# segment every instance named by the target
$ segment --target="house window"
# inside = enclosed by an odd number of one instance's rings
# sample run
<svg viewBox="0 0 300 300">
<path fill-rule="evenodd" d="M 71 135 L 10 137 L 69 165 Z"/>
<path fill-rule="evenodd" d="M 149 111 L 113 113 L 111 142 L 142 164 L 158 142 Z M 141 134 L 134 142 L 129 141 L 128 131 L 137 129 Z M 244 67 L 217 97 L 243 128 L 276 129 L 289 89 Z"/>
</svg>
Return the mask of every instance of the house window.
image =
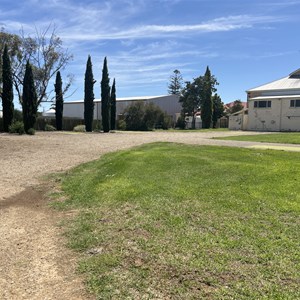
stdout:
<svg viewBox="0 0 300 300">
<path fill-rule="evenodd" d="M 271 108 L 271 105 L 272 101 L 254 101 L 254 108 Z"/>
<path fill-rule="evenodd" d="M 300 100 L 290 100 L 290 107 L 292 108 L 296 107 L 300 107 Z"/>
</svg>

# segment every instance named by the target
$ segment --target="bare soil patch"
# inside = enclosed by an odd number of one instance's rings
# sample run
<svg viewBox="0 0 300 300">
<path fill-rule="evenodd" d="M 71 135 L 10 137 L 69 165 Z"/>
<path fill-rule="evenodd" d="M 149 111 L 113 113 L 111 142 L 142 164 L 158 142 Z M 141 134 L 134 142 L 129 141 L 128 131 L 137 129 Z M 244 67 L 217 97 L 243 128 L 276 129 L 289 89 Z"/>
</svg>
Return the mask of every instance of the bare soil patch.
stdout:
<svg viewBox="0 0 300 300">
<path fill-rule="evenodd" d="M 50 173 L 64 171 L 80 163 L 99 158 L 104 153 L 127 148 L 149 142 L 162 141 L 196 144 L 224 145 L 233 146 L 248 146 L 252 143 L 230 141 L 210 140 L 211 137 L 224 136 L 250 133 L 236 132 L 208 132 L 204 133 L 196 132 L 152 132 L 97 134 L 65 133 L 53 132 L 49 133 L 39 132 L 34 136 L 0 134 L 0 276 L 0 299 L 87 299 L 91 297 L 85 292 L 81 277 L 76 273 L 76 257 L 65 246 L 65 241 L 58 223 L 66 217 L 63 213 L 52 210 L 48 207 L 48 201 L 44 196 L 45 188 L 40 185 L 41 177 Z"/>
</svg>

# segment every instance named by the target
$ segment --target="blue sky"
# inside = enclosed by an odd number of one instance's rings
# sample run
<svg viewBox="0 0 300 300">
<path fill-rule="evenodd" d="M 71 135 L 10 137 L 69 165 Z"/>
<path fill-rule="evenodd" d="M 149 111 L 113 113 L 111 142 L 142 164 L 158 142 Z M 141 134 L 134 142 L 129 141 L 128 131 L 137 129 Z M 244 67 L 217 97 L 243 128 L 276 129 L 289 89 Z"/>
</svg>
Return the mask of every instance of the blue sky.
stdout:
<svg viewBox="0 0 300 300">
<path fill-rule="evenodd" d="M 35 28 L 44 29 L 51 23 L 56 25 L 56 34 L 61 37 L 66 48 L 74 55 L 74 59 L 62 73 L 63 77 L 70 73 L 74 74 L 75 79 L 72 89 L 73 94 L 64 101 L 78 100 L 83 98 L 83 85 L 87 56 L 91 54 L 93 65 L 94 76 L 97 81 L 95 85 L 95 97 L 100 99 L 100 85 L 103 60 L 107 55 L 111 82 L 115 76 L 117 84 L 117 96 L 122 97 L 166 94 L 170 75 L 176 69 L 180 70 L 185 81 L 204 74 L 207 64 L 219 81 L 218 92 L 225 103 L 238 99 L 246 100 L 245 90 L 285 76 L 300 67 L 300 0 L 258 0 L 246 1 L 230 0 L 226 1 L 206 0 L 122 0 L 104 1 L 88 0 L 84 1 L 74 0 L 28 0 L 21 1 L 1 0 L 0 15 L 0 24 L 6 31 L 18 33 L 21 26 L 27 34 L 34 33 Z"/>
</svg>

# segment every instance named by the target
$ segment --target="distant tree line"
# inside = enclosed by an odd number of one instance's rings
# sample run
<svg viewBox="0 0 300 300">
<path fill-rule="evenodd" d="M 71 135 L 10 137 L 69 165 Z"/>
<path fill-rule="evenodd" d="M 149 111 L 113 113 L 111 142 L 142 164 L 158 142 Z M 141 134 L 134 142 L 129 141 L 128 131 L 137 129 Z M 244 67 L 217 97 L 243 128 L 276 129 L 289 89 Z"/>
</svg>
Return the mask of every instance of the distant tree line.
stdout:
<svg viewBox="0 0 300 300">
<path fill-rule="evenodd" d="M 61 39 L 55 34 L 55 28 L 50 25 L 44 32 L 36 31 L 35 37 L 25 36 L 23 32 L 19 35 L 8 33 L 0 30 L 0 97 L 2 101 L 3 115 L 3 128 L 5 132 L 9 132 L 11 127 L 13 132 L 19 132 L 34 133 L 34 128 L 37 117 L 39 105 L 43 102 L 53 102 L 52 107 L 55 111 L 56 125 L 56 130 L 62 130 L 64 94 L 68 91 L 72 82 L 72 76 L 67 75 L 67 80 L 65 86 L 63 87 L 61 72 L 72 58 L 68 51 L 63 49 Z M 103 66 L 101 83 L 102 125 L 104 132 L 108 132 L 116 128 L 116 82 L 114 78 L 112 88 L 109 86 L 109 77 L 107 63 L 107 58 L 105 57 Z M 94 96 L 93 87 L 96 81 L 93 76 L 91 57 L 89 55 L 86 68 L 84 87 L 84 118 L 86 131 L 92 131 L 94 108 Z M 18 96 L 18 99 L 22 108 L 22 124 L 14 116 L 15 112 L 14 107 L 14 90 Z M 49 83 L 55 75 L 55 80 L 54 89 L 55 95 L 53 99 L 50 95 L 52 90 L 49 87 Z"/>
</svg>

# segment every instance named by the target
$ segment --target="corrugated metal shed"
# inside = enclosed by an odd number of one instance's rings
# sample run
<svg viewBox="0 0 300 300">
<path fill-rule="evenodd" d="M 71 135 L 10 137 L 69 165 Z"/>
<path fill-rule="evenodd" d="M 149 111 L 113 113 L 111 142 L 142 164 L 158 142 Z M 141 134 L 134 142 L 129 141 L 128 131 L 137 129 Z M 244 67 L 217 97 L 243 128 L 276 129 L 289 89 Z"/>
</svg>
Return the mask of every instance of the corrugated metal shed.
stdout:
<svg viewBox="0 0 300 300">
<path fill-rule="evenodd" d="M 158 96 L 145 96 L 127 97 L 120 97 L 115 100 L 117 101 L 143 101 L 153 99 L 164 97 L 167 95 L 160 95 Z M 75 101 L 71 101 L 63 102 L 66 104 L 83 103 L 84 103 L 84 100 L 73 100 Z M 94 102 L 101 102 L 101 99 L 94 99 Z"/>
</svg>

